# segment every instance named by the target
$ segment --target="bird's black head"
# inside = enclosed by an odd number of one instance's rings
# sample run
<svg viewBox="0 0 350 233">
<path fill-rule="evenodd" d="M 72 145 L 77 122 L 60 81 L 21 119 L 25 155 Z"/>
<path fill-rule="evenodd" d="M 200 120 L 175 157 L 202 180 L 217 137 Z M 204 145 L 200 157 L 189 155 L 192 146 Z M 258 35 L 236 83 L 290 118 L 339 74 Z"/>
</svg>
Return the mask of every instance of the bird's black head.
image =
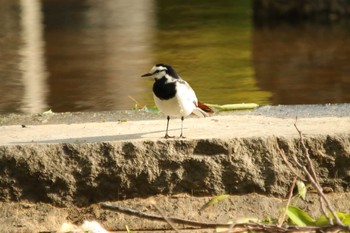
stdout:
<svg viewBox="0 0 350 233">
<path fill-rule="evenodd" d="M 151 76 L 155 78 L 155 79 L 159 79 L 163 77 L 164 77 L 165 74 L 167 74 L 172 77 L 178 79 L 179 77 L 175 70 L 174 71 L 173 67 L 167 64 L 155 64 L 157 65 L 153 66 L 150 72 L 143 75 L 141 76 L 144 77 Z"/>
</svg>

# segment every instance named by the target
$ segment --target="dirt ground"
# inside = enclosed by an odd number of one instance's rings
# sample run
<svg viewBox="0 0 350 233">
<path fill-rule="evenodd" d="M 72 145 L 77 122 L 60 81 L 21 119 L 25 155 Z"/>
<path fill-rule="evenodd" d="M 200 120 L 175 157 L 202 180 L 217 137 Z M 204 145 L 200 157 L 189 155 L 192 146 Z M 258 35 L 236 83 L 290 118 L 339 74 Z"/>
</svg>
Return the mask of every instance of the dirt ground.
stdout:
<svg viewBox="0 0 350 233">
<path fill-rule="evenodd" d="M 131 216 L 123 213 L 102 209 L 98 203 L 84 207 L 78 207 L 74 205 L 63 207 L 56 207 L 50 204 L 40 203 L 18 202 L 2 202 L 0 205 L 0 220 L 1 232 L 6 233 L 29 232 L 27 233 L 48 232 L 58 232 L 63 223 L 73 223 L 78 225 L 82 224 L 84 220 L 95 221 L 99 222 L 104 228 L 112 232 L 126 232 L 126 226 L 133 232 L 174 232 L 167 223 L 149 220 L 139 217 Z M 167 196 L 159 195 L 149 198 L 136 198 L 111 202 L 111 204 L 134 209 L 140 212 L 176 217 L 208 223 L 217 223 L 240 222 L 264 220 L 271 218 L 278 218 L 286 201 L 285 199 L 251 193 L 244 195 L 232 195 L 200 212 L 199 209 L 212 198 L 210 197 L 194 197 L 187 194 L 171 195 Z M 350 212 L 350 193 L 332 193 L 328 195 L 336 210 L 346 212 Z M 315 217 L 322 215 L 321 213 L 317 195 L 312 193 L 307 196 L 307 201 L 299 200 L 297 205 L 304 209 L 311 215 Z M 187 226 L 176 224 L 176 227 L 183 232 L 214 232 L 214 229 L 198 229 Z M 161 213 L 156 209 L 161 209 Z"/>
</svg>

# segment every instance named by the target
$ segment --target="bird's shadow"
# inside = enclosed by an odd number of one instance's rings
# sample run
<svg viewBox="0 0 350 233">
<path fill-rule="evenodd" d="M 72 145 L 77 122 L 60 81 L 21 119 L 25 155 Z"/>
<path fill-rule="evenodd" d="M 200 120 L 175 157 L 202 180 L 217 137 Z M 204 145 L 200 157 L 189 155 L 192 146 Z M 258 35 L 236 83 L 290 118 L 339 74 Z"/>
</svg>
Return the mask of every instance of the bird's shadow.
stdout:
<svg viewBox="0 0 350 233">
<path fill-rule="evenodd" d="M 158 131 L 153 131 L 140 133 L 128 134 L 115 135 L 105 136 L 81 137 L 69 138 L 59 139 L 61 138 L 49 140 L 42 140 L 15 142 L 12 144 L 31 144 L 35 143 L 42 144 L 48 144 L 53 143 L 51 144 L 64 143 L 96 143 L 101 142 L 116 141 L 131 140 L 135 140 L 145 138 L 146 140 L 147 138 L 146 137 L 142 137 L 145 135 L 164 132 L 164 130 L 156 130 Z M 148 139 L 160 139 L 164 138 L 164 136 L 160 136 L 162 137 L 152 137 L 148 138 Z M 169 131 L 174 131 L 179 129 L 169 129 Z"/>
</svg>

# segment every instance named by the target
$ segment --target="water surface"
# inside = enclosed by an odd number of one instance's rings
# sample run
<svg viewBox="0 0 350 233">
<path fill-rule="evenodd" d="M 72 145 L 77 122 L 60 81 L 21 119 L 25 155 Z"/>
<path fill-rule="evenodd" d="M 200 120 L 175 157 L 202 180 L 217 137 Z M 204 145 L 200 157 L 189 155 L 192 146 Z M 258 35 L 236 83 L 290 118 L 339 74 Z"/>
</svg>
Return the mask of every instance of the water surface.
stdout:
<svg viewBox="0 0 350 233">
<path fill-rule="evenodd" d="M 0 19 L 3 25 L 0 29 L 0 113 L 38 113 L 50 109 L 55 112 L 74 111 L 95 111 L 132 109 L 135 103 L 132 99 L 136 100 L 140 106 L 153 106 L 151 89 L 152 81 L 139 77 L 157 63 L 168 63 L 173 65 L 181 76 L 189 82 L 203 102 L 220 104 L 250 102 L 261 104 L 292 104 L 339 103 L 350 102 L 350 80 L 349 76 L 350 52 L 350 31 L 346 25 L 337 24 L 327 25 L 295 25 L 255 26 L 252 20 L 252 7 L 250 1 L 242 0 L 201 1 L 171 0 L 164 1 L 160 0 L 78 1 L 2 0 L 0 10 Z"/>
</svg>

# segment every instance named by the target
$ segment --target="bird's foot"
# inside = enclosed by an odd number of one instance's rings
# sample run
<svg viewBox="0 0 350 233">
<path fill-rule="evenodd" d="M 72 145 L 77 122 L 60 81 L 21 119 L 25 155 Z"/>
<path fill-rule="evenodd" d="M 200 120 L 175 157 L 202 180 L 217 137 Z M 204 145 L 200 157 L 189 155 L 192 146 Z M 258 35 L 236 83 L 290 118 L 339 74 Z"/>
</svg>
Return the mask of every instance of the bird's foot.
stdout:
<svg viewBox="0 0 350 233">
<path fill-rule="evenodd" d="M 176 138 L 174 136 L 170 136 L 167 134 L 163 137 L 166 139 L 171 138 Z"/>
<path fill-rule="evenodd" d="M 187 138 L 182 134 L 178 137 L 181 138 Z"/>
</svg>

